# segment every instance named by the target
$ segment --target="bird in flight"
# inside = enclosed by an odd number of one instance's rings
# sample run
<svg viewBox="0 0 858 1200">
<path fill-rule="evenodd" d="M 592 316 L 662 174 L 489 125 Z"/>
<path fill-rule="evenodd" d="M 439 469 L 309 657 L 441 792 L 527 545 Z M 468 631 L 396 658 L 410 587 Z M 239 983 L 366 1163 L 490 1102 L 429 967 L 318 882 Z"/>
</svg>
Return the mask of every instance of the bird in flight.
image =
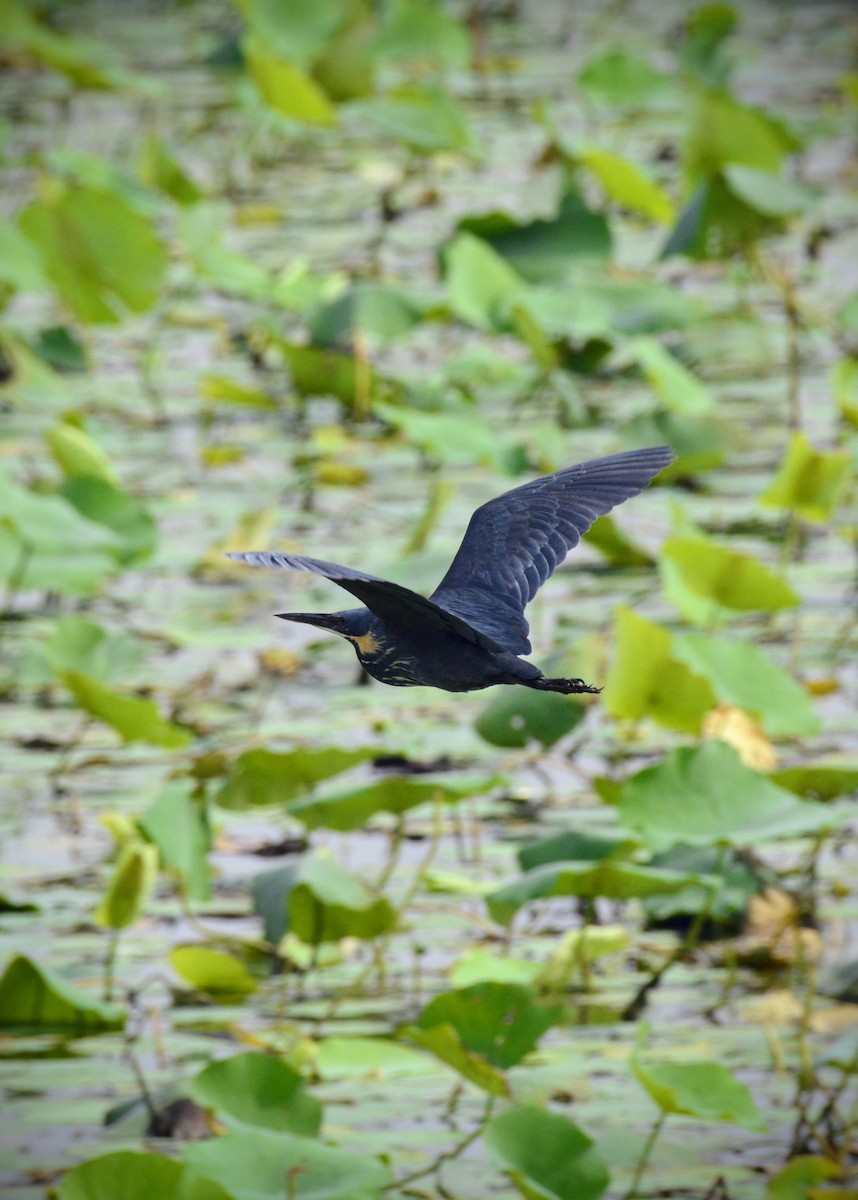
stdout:
<svg viewBox="0 0 858 1200">
<path fill-rule="evenodd" d="M 333 613 L 279 613 L 278 617 L 332 631 L 351 642 L 364 669 L 375 679 L 394 686 L 430 686 L 456 693 L 516 683 L 538 690 L 570 694 L 599 692 L 581 679 L 547 678 L 538 667 L 518 656 L 532 651 L 524 608 L 597 518 L 643 490 L 675 456 L 670 446 L 659 446 L 595 459 L 531 481 L 485 503 L 473 513 L 462 542 L 443 580 L 428 599 L 403 586 L 342 565 L 303 556 L 273 552 L 232 552 L 229 559 L 250 565 L 310 572 L 329 579 L 357 598 L 363 606 Z"/>
</svg>

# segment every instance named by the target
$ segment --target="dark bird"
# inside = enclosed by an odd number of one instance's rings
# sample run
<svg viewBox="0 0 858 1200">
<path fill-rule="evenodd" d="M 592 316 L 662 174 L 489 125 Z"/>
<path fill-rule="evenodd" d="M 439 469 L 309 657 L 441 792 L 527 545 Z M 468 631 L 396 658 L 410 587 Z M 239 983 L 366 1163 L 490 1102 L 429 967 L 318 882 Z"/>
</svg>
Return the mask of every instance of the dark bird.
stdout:
<svg viewBox="0 0 858 1200">
<path fill-rule="evenodd" d="M 276 616 L 326 629 L 351 641 L 362 666 L 375 679 L 394 686 L 426 685 L 453 692 L 476 690 L 499 684 L 514 684 L 567 694 L 599 692 L 580 679 L 546 678 L 536 665 L 517 657 L 532 651 L 524 608 L 595 520 L 640 491 L 675 457 L 669 446 L 659 446 L 596 459 L 526 483 L 482 505 L 473 513 L 460 548 L 440 585 L 428 599 L 404 587 L 348 567 L 303 556 L 271 552 L 229 553 L 228 558 L 251 565 L 312 572 L 335 582 L 366 606 L 333 613 L 281 613 Z"/>
</svg>

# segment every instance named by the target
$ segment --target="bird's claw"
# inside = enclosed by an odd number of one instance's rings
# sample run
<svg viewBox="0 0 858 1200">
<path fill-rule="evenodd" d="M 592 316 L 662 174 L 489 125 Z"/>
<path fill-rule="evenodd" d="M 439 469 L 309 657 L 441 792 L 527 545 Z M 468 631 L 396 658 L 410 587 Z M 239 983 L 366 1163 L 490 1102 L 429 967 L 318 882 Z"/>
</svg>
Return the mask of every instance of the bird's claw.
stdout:
<svg viewBox="0 0 858 1200">
<path fill-rule="evenodd" d="M 551 679 L 543 678 L 535 684 L 540 690 L 552 691 L 563 694 L 599 694 L 602 689 L 588 684 L 580 678 L 565 679 L 561 678 Z"/>
</svg>

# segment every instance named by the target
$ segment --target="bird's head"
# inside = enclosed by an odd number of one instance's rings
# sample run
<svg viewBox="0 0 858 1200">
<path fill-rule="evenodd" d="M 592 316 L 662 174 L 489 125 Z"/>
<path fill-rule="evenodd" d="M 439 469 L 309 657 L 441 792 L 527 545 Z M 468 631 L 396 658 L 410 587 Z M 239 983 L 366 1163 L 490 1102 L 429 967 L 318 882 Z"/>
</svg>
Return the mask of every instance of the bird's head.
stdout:
<svg viewBox="0 0 858 1200">
<path fill-rule="evenodd" d="M 309 624 L 336 634 L 351 641 L 361 649 L 363 644 L 369 650 L 369 644 L 366 640 L 370 635 L 370 627 L 373 619 L 370 611 L 364 607 L 331 613 L 284 613 L 276 614 L 279 618 L 295 622 Z"/>
</svg>

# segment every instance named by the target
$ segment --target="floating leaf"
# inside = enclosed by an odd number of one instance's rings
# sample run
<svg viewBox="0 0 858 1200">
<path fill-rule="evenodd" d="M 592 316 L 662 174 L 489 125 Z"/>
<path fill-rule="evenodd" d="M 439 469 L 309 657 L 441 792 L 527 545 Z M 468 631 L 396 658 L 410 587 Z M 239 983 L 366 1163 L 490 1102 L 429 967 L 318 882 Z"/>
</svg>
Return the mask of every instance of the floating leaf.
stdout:
<svg viewBox="0 0 858 1200">
<path fill-rule="evenodd" d="M 540 964 L 534 961 L 516 958 L 509 955 L 497 955 L 479 947 L 465 953 L 457 961 L 450 973 L 450 983 L 458 990 L 480 983 L 488 982 L 529 986 L 540 971 Z"/>
<path fill-rule="evenodd" d="M 242 53 L 247 70 L 261 97 L 271 108 L 285 116 L 307 124 L 330 126 L 337 123 L 337 111 L 324 91 L 309 75 L 280 55 L 255 34 L 249 34 L 242 40 Z"/>
<path fill-rule="evenodd" d="M 314 1067 L 322 1079 L 329 1079 L 370 1076 L 374 1079 L 384 1078 L 391 1079 L 407 1075 L 426 1075 L 427 1067 L 425 1056 L 410 1048 L 383 1037 L 327 1036 L 318 1044 Z"/>
<path fill-rule="evenodd" d="M 648 413 L 641 413 L 623 425 L 624 440 L 630 448 L 648 444 L 668 443 L 678 457 L 661 472 L 660 479 L 665 482 L 716 468 L 726 460 L 731 443 L 730 429 L 718 417 L 682 412 L 676 412 L 660 408 Z"/>
<path fill-rule="evenodd" d="M 197 991 L 209 994 L 224 1002 L 240 1002 L 257 990 L 258 983 L 241 960 L 222 951 L 204 945 L 190 944 L 174 946 L 169 953 L 169 962 L 174 971 Z"/>
<path fill-rule="evenodd" d="M 584 537 L 586 542 L 600 552 L 612 566 L 623 568 L 653 566 L 654 560 L 650 554 L 621 532 L 613 517 L 606 515 L 597 518 Z"/>
<path fill-rule="evenodd" d="M 101 682 L 126 675 L 138 667 L 145 655 L 141 641 L 132 635 L 119 631 L 109 631 L 94 622 L 78 617 L 56 618 L 49 636 L 40 649 L 40 653 L 53 674 L 58 675 L 71 671 L 79 671 Z"/>
<path fill-rule="evenodd" d="M 390 1184 L 390 1174 L 387 1167 L 374 1158 L 341 1150 L 288 1133 L 243 1129 L 208 1141 L 189 1144 L 184 1153 L 185 1162 L 201 1173 L 216 1178 L 228 1191 L 233 1200 L 271 1200 L 275 1197 L 288 1197 L 292 1200 L 377 1200 Z"/>
<path fill-rule="evenodd" d="M 153 701 L 141 699 L 111 690 L 96 680 L 78 671 L 63 673 L 61 680 L 72 694 L 77 705 L 85 711 L 114 728 L 125 743 L 141 741 L 171 749 L 182 747 L 191 740 L 191 732 L 164 719 Z"/>
<path fill-rule="evenodd" d="M 374 51 L 380 58 L 403 62 L 431 63 L 452 70 L 463 70 L 468 67 L 471 57 L 471 47 L 467 32 L 459 22 L 429 0 L 395 0 L 385 8 Z"/>
<path fill-rule="evenodd" d="M 190 1168 L 163 1155 L 125 1150 L 120 1150 L 93 1158 L 79 1164 L 66 1173 L 57 1187 L 57 1200 L 149 1200 L 156 1196 L 161 1200 L 233 1200 L 232 1196 L 218 1182 L 198 1175 Z"/>
<path fill-rule="evenodd" d="M 159 296 L 167 265 L 167 251 L 148 219 L 117 194 L 84 186 L 63 186 L 58 184 L 40 199 L 31 203 L 18 218 L 21 230 L 38 249 L 45 270 L 68 305 L 81 320 L 93 323 L 114 323 L 123 318 L 127 310 L 138 314 L 150 309 Z"/>
<path fill-rule="evenodd" d="M 334 38 L 343 19 L 343 6 L 340 0 L 317 0 L 311 5 L 284 5 L 278 0 L 248 0 L 242 6 L 242 12 L 249 26 L 260 39 L 283 57 L 305 70 L 309 70 L 314 62 L 323 54 Z"/>
<path fill-rule="evenodd" d="M 579 828 L 552 835 L 522 847 L 517 854 L 519 864 L 524 871 L 550 863 L 573 860 L 580 861 L 601 861 L 607 859 L 628 859 L 641 843 L 624 832 L 611 829 L 595 829 L 587 830 Z"/>
<path fill-rule="evenodd" d="M 765 1131 L 766 1125 L 748 1089 L 726 1068 L 719 1063 L 711 1062 L 684 1063 L 664 1061 L 642 1061 L 638 1051 L 631 1058 L 632 1069 L 637 1080 L 664 1113 L 691 1116 L 700 1120 L 727 1121 L 754 1132 Z"/>
<path fill-rule="evenodd" d="M 34 350 L 41 360 L 59 373 L 71 374 L 84 372 L 88 369 L 89 363 L 86 347 L 73 331 L 63 325 L 54 325 L 41 329 L 34 343 Z"/>
<path fill-rule="evenodd" d="M 356 102 L 350 106 L 351 113 L 363 124 L 375 127 L 382 136 L 403 143 L 416 153 L 471 152 L 475 149 L 475 142 L 464 110 L 441 88 L 415 85 L 403 85 L 382 96 Z"/>
<path fill-rule="evenodd" d="M 302 860 L 286 900 L 288 913 L 287 928 L 305 943 L 314 946 L 348 937 L 370 940 L 394 929 L 398 919 L 396 911 L 385 897 L 380 895 L 358 876 L 344 869 L 331 860 L 318 857 L 309 857 Z"/>
<path fill-rule="evenodd" d="M 194 792 L 189 781 L 179 780 L 167 784 L 159 798 L 145 810 L 137 820 L 137 825 L 144 835 L 154 843 L 163 866 L 179 873 L 188 899 L 198 901 L 208 900 L 211 893 L 210 871 L 208 857 L 212 840 L 205 800 Z"/>
<path fill-rule="evenodd" d="M 547 864 L 528 871 L 519 879 L 500 888 L 486 897 L 486 903 L 493 920 L 502 925 L 508 925 L 521 907 L 530 902 L 552 896 L 571 895 L 590 898 L 601 897 L 617 900 L 625 900 L 678 891 L 690 884 L 703 884 L 701 877 L 608 859 L 600 862 L 574 861 Z"/>
<path fill-rule="evenodd" d="M 470 413 L 424 412 L 388 404 L 376 403 L 373 407 L 375 414 L 404 433 L 410 443 L 427 451 L 444 463 L 470 463 L 477 461 L 497 468 L 503 465 L 509 449 L 491 426 L 480 417 Z"/>
<path fill-rule="evenodd" d="M 771 736 L 794 736 L 816 732 L 821 725 L 808 692 L 786 672 L 773 664 L 761 647 L 749 642 L 701 634 L 683 634 L 673 639 L 673 654 L 697 675 L 705 677 L 711 684 L 719 700 L 738 707 L 759 718 Z"/>
<path fill-rule="evenodd" d="M 456 1030 L 450 1024 L 439 1024 L 427 1029 L 407 1026 L 403 1031 L 410 1039 L 451 1068 L 459 1075 L 490 1095 L 501 1097 L 509 1097 L 509 1085 L 503 1072 L 491 1064 L 480 1054 L 464 1046 Z"/>
<path fill-rule="evenodd" d="M 485 982 L 437 995 L 423 1010 L 408 1036 L 446 1026 L 453 1031 L 464 1048 L 480 1057 L 493 1066 L 504 1070 L 521 1062 L 548 1029 L 559 1021 L 563 1010 L 560 1006 L 543 1004 L 537 1001 L 531 989 L 517 984 Z"/>
<path fill-rule="evenodd" d="M 779 786 L 787 789 L 793 793 L 824 801 L 830 800 L 842 795 L 848 795 L 858 790 L 858 763 L 847 762 L 841 763 L 837 762 L 827 763 L 817 762 L 807 766 L 796 766 L 773 772 L 770 777 Z"/>
<path fill-rule="evenodd" d="M 713 399 L 708 389 L 689 372 L 679 361 L 657 342 L 648 338 L 637 338 L 631 345 L 631 349 L 655 394 L 663 405 L 676 413 L 698 415 L 708 412 L 713 406 Z"/>
<path fill-rule="evenodd" d="M 838 1164 L 829 1159 L 810 1155 L 800 1155 L 793 1158 L 769 1180 L 765 1195 L 765 1200 L 812 1200 L 823 1200 L 827 1197 L 833 1200 L 843 1196 L 842 1190 L 825 1190 L 815 1187 L 827 1180 L 838 1177 L 841 1173 Z"/>
<path fill-rule="evenodd" d="M 580 703 L 558 694 L 531 692 L 516 688 L 508 693 L 501 693 L 486 706 L 475 722 L 475 728 L 483 739 L 493 745 L 505 747 L 523 747 L 534 741 L 545 747 L 551 746 L 580 724 L 586 715 L 586 708 Z"/>
<path fill-rule="evenodd" d="M 50 453 L 67 478 L 78 476 L 93 476 L 101 479 L 114 486 L 118 486 L 118 480 L 108 456 L 99 444 L 81 428 L 67 421 L 60 421 L 46 432 L 45 437 Z"/>
<path fill-rule="evenodd" d="M 771 612 L 796 606 L 800 599 L 784 580 L 751 556 L 719 546 L 702 536 L 672 536 L 663 543 L 661 565 L 663 570 L 668 566 L 676 571 L 680 583 L 695 595 L 709 601 L 713 608 L 721 607 L 738 611 L 760 611 Z M 664 583 L 670 595 L 669 575 Z M 670 598 L 679 601 L 674 592 Z"/>
<path fill-rule="evenodd" d="M 238 810 L 254 807 L 288 803 L 311 791 L 319 782 L 344 772 L 378 755 L 379 751 L 368 747 L 346 750 L 332 746 L 313 749 L 300 748 L 282 753 L 261 748 L 243 752 L 233 762 L 226 780 L 214 798 L 219 807 Z"/>
<path fill-rule="evenodd" d="M 233 405 L 274 411 L 278 409 L 277 401 L 268 393 L 220 375 L 206 374 L 199 379 L 198 386 L 200 394 L 204 399 L 217 403 L 225 403 Z"/>
<path fill-rule="evenodd" d="M 162 192 L 181 205 L 192 205 L 197 203 L 203 198 L 204 193 L 190 176 L 156 133 L 150 132 L 143 141 L 139 162 L 140 178 L 146 186 Z"/>
<path fill-rule="evenodd" d="M 524 287 L 524 280 L 488 242 L 468 231 L 458 233 L 444 248 L 442 253 L 445 277 L 451 310 L 459 319 L 480 329 L 498 331 L 504 329 L 506 312 L 511 298 Z"/>
<path fill-rule="evenodd" d="M 562 196 L 556 217 L 522 222 L 504 212 L 498 211 L 477 217 L 468 217 L 460 222 L 454 246 L 465 232 L 477 237 L 486 243 L 511 266 L 518 276 L 531 283 L 563 283 L 567 281 L 570 269 L 583 260 L 603 261 L 611 255 L 612 241 L 609 226 L 605 216 L 588 208 L 579 191 L 571 189 Z"/>
<path fill-rule="evenodd" d="M 826 453 L 817 450 L 800 431 L 792 436 L 784 459 L 774 479 L 759 497 L 760 503 L 769 507 L 786 509 L 806 520 L 821 523 L 828 522 L 836 505 L 850 467 L 850 455 L 846 450 Z"/>
<path fill-rule="evenodd" d="M 733 163 L 724 168 L 724 178 L 732 193 L 751 208 L 765 216 L 775 218 L 786 217 L 803 212 L 814 199 L 814 194 L 810 189 L 787 178 L 748 166 Z"/>
<path fill-rule="evenodd" d="M 88 992 L 77 987 L 46 967 L 42 966 L 26 955 L 19 954 L 9 961 L 0 979 L 0 1025 L 66 1031 L 81 1035 L 124 1028 L 125 1012 L 120 1006 L 99 1001 Z"/>
<path fill-rule="evenodd" d="M 347 291 L 321 307 L 312 315 L 309 327 L 312 341 L 319 346 L 347 348 L 352 347 L 354 336 L 366 336 L 382 344 L 387 344 L 410 332 L 420 321 L 423 308 L 402 291 L 375 283 L 364 282 L 352 285 Z"/>
<path fill-rule="evenodd" d="M 248 1051 L 211 1063 L 194 1077 L 190 1085 L 190 1095 L 200 1105 L 214 1110 L 220 1119 L 231 1125 L 260 1127 L 313 1137 L 318 1134 L 322 1119 L 322 1104 L 308 1093 L 303 1077 L 286 1063 L 262 1053 Z"/>
<path fill-rule="evenodd" d="M 523 1195 L 533 1200 L 598 1200 L 609 1184 L 609 1173 L 591 1138 L 563 1115 L 532 1107 L 516 1106 L 494 1118 L 485 1126 L 482 1136 L 492 1155 Z"/>
<path fill-rule="evenodd" d="M 136 920 L 156 878 L 158 863 L 158 852 L 154 846 L 133 842 L 124 846 L 120 853 L 120 857 L 106 891 L 94 915 L 95 922 L 114 930 L 126 928 Z"/>
<path fill-rule="evenodd" d="M 16 291 L 40 291 L 49 288 L 49 281 L 42 264 L 41 257 L 36 246 L 17 227 L 6 220 L 0 220 L 0 292 L 5 298 L 5 290 Z"/>
<path fill-rule="evenodd" d="M 634 107 L 641 107 L 670 91 L 673 86 L 670 78 L 655 68 L 646 60 L 618 48 L 603 53 L 590 60 L 578 74 L 578 83 L 591 99 L 611 105 Z"/>
<path fill-rule="evenodd" d="M 689 179 L 693 184 L 717 174 L 729 164 L 739 164 L 772 174 L 778 173 L 784 158 L 799 147 L 798 141 L 785 125 L 760 109 L 744 105 L 726 92 L 699 91 L 694 101 L 684 149 L 684 166 Z"/>
<path fill-rule="evenodd" d="M 777 838 L 799 836 L 834 827 L 843 819 L 843 813 L 832 811 L 832 807 L 800 801 L 792 794 L 741 763 L 736 751 L 721 741 L 713 741 L 698 747 L 682 747 L 671 752 L 657 765 L 642 770 L 624 783 L 618 802 L 618 818 L 623 825 L 639 834 L 653 849 L 665 849 L 679 842 L 695 845 L 727 844 L 746 845 Z"/>
<path fill-rule="evenodd" d="M 715 706 L 715 694 L 710 683 L 673 654 L 671 633 L 622 605 L 617 612 L 614 634 L 615 651 L 602 696 L 606 708 L 614 717 L 636 720 L 647 717 L 667 726 L 692 734 L 699 732 L 705 714 Z"/>
<path fill-rule="evenodd" d="M 285 357 L 295 391 L 301 397 L 332 396 L 345 406 L 358 409 L 370 403 L 380 390 L 380 379 L 368 361 L 335 349 L 283 341 L 279 343 Z"/>
<path fill-rule="evenodd" d="M 465 797 L 483 791 L 492 786 L 493 780 L 489 777 L 465 777 L 457 782 L 453 777 L 440 780 L 416 779 L 410 776 L 392 776 L 370 784 L 313 795 L 290 804 L 289 813 L 308 828 L 326 828 L 346 832 L 362 828 L 373 816 L 383 812 L 400 815 L 418 806 L 434 802 L 456 803 Z"/>
<path fill-rule="evenodd" d="M 609 198 L 626 209 L 661 224 L 668 224 L 674 220 L 674 206 L 668 194 L 643 171 L 628 159 L 595 146 L 586 146 L 576 149 L 574 157 L 592 172 Z"/>
<path fill-rule="evenodd" d="M 222 204 L 202 203 L 184 209 L 179 217 L 178 228 L 193 266 L 200 276 L 222 290 L 257 300 L 271 299 L 274 291 L 274 283 L 268 271 L 257 262 L 223 245 L 223 231 L 230 221 L 227 209 Z"/>
<path fill-rule="evenodd" d="M 149 558 L 156 547 L 158 535 L 157 523 L 142 502 L 103 479 L 89 475 L 79 475 L 68 479 L 61 487 L 61 494 L 88 520 L 105 527 L 115 535 L 116 555 L 123 567 Z"/>
</svg>

